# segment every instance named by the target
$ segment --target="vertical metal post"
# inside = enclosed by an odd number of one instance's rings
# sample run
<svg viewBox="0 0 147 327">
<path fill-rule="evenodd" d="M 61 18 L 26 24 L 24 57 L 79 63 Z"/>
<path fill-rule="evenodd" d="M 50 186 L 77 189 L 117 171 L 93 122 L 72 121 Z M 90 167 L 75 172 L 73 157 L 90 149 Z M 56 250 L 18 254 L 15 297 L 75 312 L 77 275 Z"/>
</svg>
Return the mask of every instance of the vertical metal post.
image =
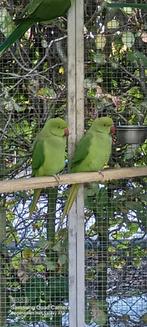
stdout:
<svg viewBox="0 0 147 327">
<path fill-rule="evenodd" d="M 83 8 L 83 0 L 74 0 L 68 16 L 68 119 L 70 132 L 69 141 L 69 156 L 73 153 L 76 141 L 77 142 L 83 134 L 84 126 L 84 74 L 84 54 L 83 29 L 84 25 Z M 69 327 L 84 327 L 84 319 L 85 305 L 84 301 L 85 297 L 85 291 L 84 282 L 85 278 L 84 273 L 84 211 L 83 188 L 81 185 L 77 199 L 72 208 L 69 215 Z"/>
</svg>

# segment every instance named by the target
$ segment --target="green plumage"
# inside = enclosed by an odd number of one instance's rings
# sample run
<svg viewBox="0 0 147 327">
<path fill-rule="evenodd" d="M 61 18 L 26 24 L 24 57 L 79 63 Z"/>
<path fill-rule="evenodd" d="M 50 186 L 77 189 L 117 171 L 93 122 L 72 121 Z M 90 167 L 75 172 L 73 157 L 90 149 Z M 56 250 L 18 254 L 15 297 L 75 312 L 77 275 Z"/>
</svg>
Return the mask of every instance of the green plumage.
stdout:
<svg viewBox="0 0 147 327">
<path fill-rule="evenodd" d="M 81 139 L 77 145 L 71 163 L 70 172 L 74 173 L 79 172 L 90 172 L 99 171 L 103 168 L 106 163 L 107 165 L 111 152 L 112 141 L 111 132 L 111 128 L 113 125 L 113 120 L 109 117 L 103 117 L 99 118 L 96 118 L 92 125 L 86 133 Z M 68 214 L 77 195 L 78 190 L 80 184 L 76 184 L 71 186 L 66 204 L 64 210 L 63 214 L 63 218 Z"/>
<path fill-rule="evenodd" d="M 64 167 L 65 163 L 66 136 L 68 136 L 68 132 L 67 123 L 63 119 L 59 118 L 48 119 L 41 131 L 37 136 L 35 140 L 33 151 L 32 160 L 32 176 L 37 177 L 42 176 L 46 176 L 55 175 L 61 171 Z M 30 206 L 30 216 L 35 209 L 37 201 L 40 195 L 41 189 L 35 190 L 32 202 Z"/>
<path fill-rule="evenodd" d="M 63 15 L 66 13 L 69 8 L 71 4 L 70 0 L 33 0 L 29 2 L 29 3 L 25 8 L 19 20 L 19 22 L 16 28 L 0 46 L 0 55 L 1 55 L 14 43 L 35 23 L 40 22 L 47 22 L 53 19 Z"/>
</svg>

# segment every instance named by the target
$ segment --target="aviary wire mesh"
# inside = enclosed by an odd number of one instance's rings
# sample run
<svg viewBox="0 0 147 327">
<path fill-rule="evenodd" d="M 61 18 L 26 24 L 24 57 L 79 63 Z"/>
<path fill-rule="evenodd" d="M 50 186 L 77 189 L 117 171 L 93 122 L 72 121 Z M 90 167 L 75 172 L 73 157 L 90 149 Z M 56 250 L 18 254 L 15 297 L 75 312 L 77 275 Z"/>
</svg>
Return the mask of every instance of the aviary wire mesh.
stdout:
<svg viewBox="0 0 147 327">
<path fill-rule="evenodd" d="M 135 178 L 108 182 L 104 184 L 92 183 L 84 187 L 85 214 L 85 326 L 90 327 L 138 327 L 147 326 L 146 267 L 146 178 Z M 69 326 L 68 247 L 68 224 L 59 227 L 60 218 L 68 193 L 68 188 L 59 186 L 56 207 L 51 196 L 51 192 L 43 190 L 39 199 L 36 212 L 29 219 L 29 206 L 33 191 L 1 195 L 0 224 L 0 326 L 42 327 Z M 35 136 L 42 127 L 47 118 L 59 116 L 66 119 L 68 115 L 67 106 L 67 15 L 46 24 L 36 24 L 0 58 L 0 179 L 11 179 L 31 176 L 31 154 Z M 116 125 L 141 124 L 146 122 L 147 103 L 146 99 L 147 89 L 146 79 L 147 59 L 146 55 L 147 47 L 147 10 L 143 9 L 121 8 L 112 9 L 105 7 L 108 1 L 84 0 L 84 66 L 85 72 L 84 87 L 85 109 L 85 129 L 89 128 L 93 120 L 98 116 L 111 115 Z M 147 164 L 147 143 L 131 145 L 122 145 L 115 140 L 109 167 L 129 167 Z M 14 27 L 12 17 L 17 18 L 28 1 L 13 1 L 7 0 L 0 3 L 0 44 Z M 53 188 L 55 197 L 57 193 L 57 188 Z M 145 4 L 145 0 L 139 3 Z"/>
<path fill-rule="evenodd" d="M 67 254 L 68 248 L 66 231 L 56 236 L 56 227 L 59 220 L 60 212 L 62 205 L 62 190 L 59 189 L 58 198 L 55 208 L 50 191 L 42 193 L 37 205 L 38 210 L 29 218 L 29 206 L 33 192 L 19 192 L 5 196 L 1 194 L 1 206 L 6 208 L 6 240 L 5 235 L 1 235 L 1 290 L 0 299 L 1 303 L 0 322 L 1 326 L 5 325 L 18 326 L 60 326 L 67 320 L 66 313 L 68 309 L 68 267 Z M 67 17 L 65 16 L 46 25 L 38 24 L 33 25 L 31 29 L 0 58 L 0 95 L 1 103 L 0 114 L 1 144 L 1 179 L 27 177 L 31 176 L 31 156 L 34 139 L 48 118 L 59 116 L 63 118 L 67 115 L 67 89 L 66 85 L 67 75 Z M 27 1 L 4 1 L 0 6 L 0 37 L 1 43 L 13 27 L 12 17 L 18 18 L 22 8 L 26 5 Z M 54 192 L 56 197 L 57 190 L 55 187 Z M 50 203 L 48 207 L 48 196 Z M 1 229 L 5 227 L 1 225 Z"/>
<path fill-rule="evenodd" d="M 146 218 L 146 179 L 140 178 L 112 181 L 104 185 L 95 183 L 88 185 L 85 189 L 85 254 L 86 258 L 85 267 L 86 293 L 86 320 L 87 326 L 109 326 L 113 327 L 136 326 L 146 326 L 147 322 L 146 310 L 147 306 L 146 287 Z M 147 44 L 145 27 L 146 23 L 147 11 L 129 8 L 107 10 L 103 1 L 85 1 L 85 113 L 86 123 L 97 116 L 110 114 L 117 125 L 141 124 L 145 122 L 147 109 L 146 94 L 146 71 L 147 63 L 146 58 Z M 113 145 L 112 156 L 109 163 L 110 167 L 130 167 L 138 165 L 146 165 L 147 151 L 146 144 L 126 144 L 122 145 L 117 140 Z"/>
</svg>

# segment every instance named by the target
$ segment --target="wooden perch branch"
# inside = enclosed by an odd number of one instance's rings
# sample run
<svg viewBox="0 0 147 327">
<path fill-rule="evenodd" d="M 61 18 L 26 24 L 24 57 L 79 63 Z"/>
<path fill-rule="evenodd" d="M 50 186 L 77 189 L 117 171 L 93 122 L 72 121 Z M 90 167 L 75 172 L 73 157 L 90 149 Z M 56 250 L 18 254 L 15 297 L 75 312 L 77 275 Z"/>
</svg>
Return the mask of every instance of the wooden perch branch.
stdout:
<svg viewBox="0 0 147 327">
<path fill-rule="evenodd" d="M 103 171 L 103 174 L 99 174 L 98 172 L 84 173 L 65 174 L 63 175 L 58 176 L 59 180 L 59 183 L 55 177 L 43 177 L 23 178 L 19 179 L 11 180 L 0 181 L 0 193 L 9 193 L 26 190 L 33 189 L 53 187 L 60 185 L 71 184 L 81 183 L 100 182 L 104 182 L 110 180 L 114 180 L 130 178 L 142 176 L 147 176 L 147 167 L 134 167 L 130 168 L 112 169 L 107 169 Z"/>
</svg>

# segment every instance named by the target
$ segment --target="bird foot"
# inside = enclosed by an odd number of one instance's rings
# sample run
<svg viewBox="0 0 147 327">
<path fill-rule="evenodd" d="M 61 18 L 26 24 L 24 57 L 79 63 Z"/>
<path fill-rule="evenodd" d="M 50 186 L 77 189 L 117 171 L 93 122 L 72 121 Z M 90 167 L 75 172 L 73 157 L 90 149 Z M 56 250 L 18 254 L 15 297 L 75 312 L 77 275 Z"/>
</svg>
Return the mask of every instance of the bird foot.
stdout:
<svg viewBox="0 0 147 327">
<path fill-rule="evenodd" d="M 102 171 L 98 171 L 99 175 L 101 175 L 104 179 L 104 175 Z"/>
<path fill-rule="evenodd" d="M 59 186 L 60 180 L 60 176 L 58 175 L 53 175 L 53 176 L 56 180 Z"/>
</svg>

